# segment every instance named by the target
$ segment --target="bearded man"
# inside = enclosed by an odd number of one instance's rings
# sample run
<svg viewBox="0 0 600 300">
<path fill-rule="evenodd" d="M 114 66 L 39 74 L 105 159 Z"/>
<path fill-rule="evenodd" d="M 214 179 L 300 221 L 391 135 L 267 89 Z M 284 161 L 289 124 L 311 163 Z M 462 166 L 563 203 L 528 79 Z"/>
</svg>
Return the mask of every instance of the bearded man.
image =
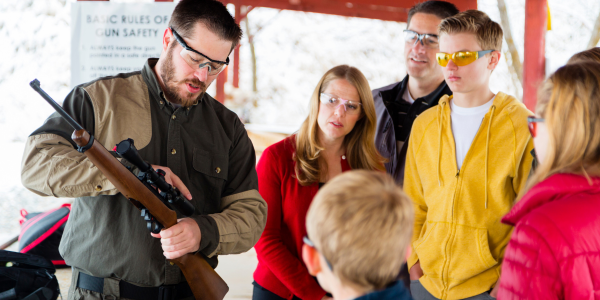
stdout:
<svg viewBox="0 0 600 300">
<path fill-rule="evenodd" d="M 204 92 L 229 62 L 228 56 L 239 42 L 243 33 L 223 4 L 214 0 L 182 0 L 177 5 L 162 38 L 163 51 L 159 59 L 148 59 L 141 71 L 101 78 L 75 87 L 64 101 L 63 108 L 109 150 L 123 139 L 132 138 L 142 158 L 158 169 L 166 171 L 165 180 L 176 187 L 195 207 L 194 215 L 186 218 L 179 215 L 179 223 L 157 234 L 150 234 L 140 213 L 76 147 L 70 137 L 73 130 L 57 113 L 52 114 L 43 125 L 29 136 L 22 161 L 22 183 L 38 195 L 75 198 L 60 246 L 60 252 L 67 264 L 74 267 L 69 299 L 164 299 L 164 289 L 172 289 L 176 296 L 168 299 L 185 299 L 192 296 L 179 268 L 167 261 L 189 253 L 202 252 L 213 269 L 217 264 L 217 255 L 239 253 L 249 250 L 260 237 L 266 223 L 267 205 L 258 192 L 254 147 L 238 117 Z"/>
</svg>

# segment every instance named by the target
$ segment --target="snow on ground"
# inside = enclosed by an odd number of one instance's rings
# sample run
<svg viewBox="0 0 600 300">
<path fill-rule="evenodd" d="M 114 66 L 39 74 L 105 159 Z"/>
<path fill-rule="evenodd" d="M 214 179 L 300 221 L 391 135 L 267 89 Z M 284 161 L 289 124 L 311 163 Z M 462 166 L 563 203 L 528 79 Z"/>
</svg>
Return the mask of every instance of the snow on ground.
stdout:
<svg viewBox="0 0 600 300">
<path fill-rule="evenodd" d="M 298 126 L 306 116 L 308 100 L 318 80 L 325 71 L 338 64 L 348 64 L 358 67 L 366 76 L 373 89 L 401 80 L 405 74 L 402 33 L 407 24 L 374 20 L 257 8 L 249 14 L 251 31 L 255 33 L 258 27 L 263 27 L 254 37 L 256 47 L 258 80 L 258 107 L 250 107 L 248 117 L 251 122 L 272 125 Z M 42 82 L 42 87 L 60 103 L 70 90 L 70 5 L 72 0 L 1 0 L 0 5 L 0 38 L 3 42 L 0 52 L 0 153 L 0 165 L 4 169 L 0 173 L 0 242 L 18 231 L 19 209 L 24 208 L 32 212 L 59 206 L 65 199 L 41 198 L 24 189 L 20 183 L 20 161 L 26 137 L 53 111 L 27 84 L 36 77 Z M 600 12 L 600 1 L 590 0 L 568 1 L 550 0 L 553 30 L 547 33 L 547 54 L 550 70 L 555 70 L 573 54 L 584 49 L 588 42 L 595 19 Z M 507 0 L 513 36 L 523 58 L 524 0 Z M 504 59 L 493 74 L 491 85 L 493 91 L 501 90 L 519 96 L 522 88 L 515 86 Z M 248 41 L 244 38 L 241 48 L 240 85 L 242 91 L 236 94 L 247 94 L 251 87 L 251 68 Z M 479 7 L 498 22 L 499 18 L 496 0 L 479 0 Z M 124 0 L 115 2 L 153 2 L 149 1 Z"/>
</svg>

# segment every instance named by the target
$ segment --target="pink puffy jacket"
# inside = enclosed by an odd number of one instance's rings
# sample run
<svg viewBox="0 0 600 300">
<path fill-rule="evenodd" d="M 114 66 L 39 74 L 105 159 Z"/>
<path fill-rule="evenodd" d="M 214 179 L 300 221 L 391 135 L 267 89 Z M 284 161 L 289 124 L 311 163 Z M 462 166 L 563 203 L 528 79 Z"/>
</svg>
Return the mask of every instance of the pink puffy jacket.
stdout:
<svg viewBox="0 0 600 300">
<path fill-rule="evenodd" d="M 516 226 L 505 252 L 497 299 L 584 299 L 589 300 L 600 299 L 600 178 L 592 178 L 592 186 L 585 177 L 572 174 L 557 174 L 534 186 L 513 208 L 503 219 L 503 223 Z"/>
</svg>

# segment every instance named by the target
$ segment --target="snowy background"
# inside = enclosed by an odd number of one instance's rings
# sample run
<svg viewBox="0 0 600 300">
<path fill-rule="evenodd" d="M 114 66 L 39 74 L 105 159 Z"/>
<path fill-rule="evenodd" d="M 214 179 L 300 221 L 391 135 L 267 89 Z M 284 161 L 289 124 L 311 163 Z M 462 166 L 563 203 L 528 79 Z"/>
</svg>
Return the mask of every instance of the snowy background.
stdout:
<svg viewBox="0 0 600 300">
<path fill-rule="evenodd" d="M 306 116 L 308 99 L 320 77 L 325 71 L 338 64 L 350 64 L 362 70 L 370 82 L 371 88 L 377 88 L 401 80 L 405 75 L 402 33 L 407 24 L 374 20 L 257 8 L 249 14 L 250 28 L 254 35 L 257 60 L 257 93 L 253 95 L 250 52 L 247 38 L 243 39 L 241 49 L 240 90 L 233 93 L 238 99 L 228 103 L 253 123 L 297 127 Z M 61 102 L 70 90 L 71 0 L 0 0 L 0 109 L 0 221 L 0 243 L 19 232 L 19 210 L 40 211 L 59 206 L 65 199 L 41 198 L 24 189 L 20 183 L 20 163 L 25 140 L 30 133 L 42 124 L 52 110 L 27 84 L 36 77 L 51 96 Z M 581 0 L 569 1 L 549 0 L 553 29 L 547 35 L 547 49 L 548 69 L 552 71 L 566 62 L 570 56 L 586 47 L 595 21 L 600 11 L 600 0 Z M 524 11 L 525 0 L 506 0 L 513 34 L 522 59 L 523 55 Z M 522 91 L 509 74 L 507 63 L 503 59 L 492 77 L 492 90 L 520 96 Z M 500 20 L 496 0 L 480 0 L 478 6 L 496 21 Z M 239 99 L 254 99 L 257 106 L 248 101 L 244 102 Z M 149 1 L 112 1 L 117 2 L 153 2 Z M 214 86 L 208 91 L 214 93 Z"/>
</svg>

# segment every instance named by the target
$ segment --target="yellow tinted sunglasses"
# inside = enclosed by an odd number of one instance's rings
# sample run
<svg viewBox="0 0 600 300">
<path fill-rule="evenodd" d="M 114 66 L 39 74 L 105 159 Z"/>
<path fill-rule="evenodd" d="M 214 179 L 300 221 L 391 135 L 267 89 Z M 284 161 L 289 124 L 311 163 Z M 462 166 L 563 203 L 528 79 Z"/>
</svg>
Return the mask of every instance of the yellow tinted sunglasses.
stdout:
<svg viewBox="0 0 600 300">
<path fill-rule="evenodd" d="M 465 66 L 475 61 L 479 58 L 488 53 L 495 51 L 496 50 L 486 50 L 484 51 L 464 51 L 456 52 L 452 54 L 445 53 L 439 52 L 441 53 L 436 53 L 436 58 L 439 65 L 445 68 L 451 59 L 457 66 Z"/>
</svg>

